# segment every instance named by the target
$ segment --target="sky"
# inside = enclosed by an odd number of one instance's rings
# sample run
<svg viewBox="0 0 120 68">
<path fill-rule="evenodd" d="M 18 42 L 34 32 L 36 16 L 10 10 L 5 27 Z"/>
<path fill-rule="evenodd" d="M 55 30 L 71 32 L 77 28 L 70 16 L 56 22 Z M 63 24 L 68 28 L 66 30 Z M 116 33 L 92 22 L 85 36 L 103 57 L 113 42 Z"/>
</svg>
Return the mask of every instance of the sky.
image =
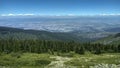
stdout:
<svg viewBox="0 0 120 68">
<path fill-rule="evenodd" d="M 120 14 L 120 0 L 0 0 L 0 15 L 16 15 L 14 14 L 19 15 L 95 15 L 99 14 L 97 15 L 102 14 Z"/>
</svg>

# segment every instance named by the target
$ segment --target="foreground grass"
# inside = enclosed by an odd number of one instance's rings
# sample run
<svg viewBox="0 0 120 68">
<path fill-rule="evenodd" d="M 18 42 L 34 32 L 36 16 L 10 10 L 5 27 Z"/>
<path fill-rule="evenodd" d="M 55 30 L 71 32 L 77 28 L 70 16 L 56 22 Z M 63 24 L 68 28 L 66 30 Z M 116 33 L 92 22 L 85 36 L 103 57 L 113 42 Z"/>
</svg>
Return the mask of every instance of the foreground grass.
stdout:
<svg viewBox="0 0 120 68">
<path fill-rule="evenodd" d="M 51 63 L 52 60 L 55 60 L 50 58 L 49 59 L 50 55 L 48 54 L 42 54 L 28 53 L 22 53 L 24 54 L 16 53 L 12 53 L 10 54 L 1 54 L 0 57 L 0 66 L 5 66 L 9 68 L 9 67 L 16 68 L 22 68 L 20 67 L 25 68 L 42 68 L 47 65 Z"/>
<path fill-rule="evenodd" d="M 97 65 L 102 63 L 105 64 L 114 64 L 119 65 L 120 63 L 120 53 L 109 53 L 98 55 L 87 53 L 84 55 L 74 54 L 72 53 L 73 56 L 68 56 L 68 53 L 66 56 L 65 53 L 63 57 L 63 54 L 61 57 L 48 54 L 44 54 L 28 53 L 15 53 L 7 54 L 1 53 L 0 56 L 0 68 L 45 68 L 47 66 L 49 67 L 50 64 L 56 61 L 58 62 L 57 64 L 59 65 L 59 61 L 61 64 L 61 62 L 65 62 L 62 64 L 66 66 L 66 67 L 61 67 L 63 68 L 67 68 L 68 65 L 69 66 L 74 66 L 74 68 L 89 68 L 89 66 L 92 66 Z M 50 58 L 53 57 L 55 58 Z M 52 65 L 55 66 L 57 65 Z M 50 67 L 53 68 L 55 67 Z M 69 59 L 71 60 L 68 60 Z"/>
<path fill-rule="evenodd" d="M 69 61 L 65 62 L 66 65 L 70 65 L 75 66 L 78 68 L 89 68 L 91 66 L 97 65 L 102 63 L 103 64 L 114 64 L 119 65 L 120 63 L 120 53 L 110 53 L 98 55 L 90 54 L 88 53 L 84 55 L 77 55 L 77 54 Z"/>
</svg>

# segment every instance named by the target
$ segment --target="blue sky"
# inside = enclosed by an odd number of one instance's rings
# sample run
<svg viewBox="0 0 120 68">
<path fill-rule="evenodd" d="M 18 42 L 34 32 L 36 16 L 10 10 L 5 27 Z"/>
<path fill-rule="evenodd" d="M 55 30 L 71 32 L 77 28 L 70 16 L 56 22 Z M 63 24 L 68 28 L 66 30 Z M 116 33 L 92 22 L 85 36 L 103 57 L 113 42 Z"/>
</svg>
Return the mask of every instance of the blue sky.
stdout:
<svg viewBox="0 0 120 68">
<path fill-rule="evenodd" d="M 0 15 L 5 14 L 28 14 L 43 15 L 90 15 L 105 14 L 120 14 L 120 0 L 0 0 Z"/>
</svg>

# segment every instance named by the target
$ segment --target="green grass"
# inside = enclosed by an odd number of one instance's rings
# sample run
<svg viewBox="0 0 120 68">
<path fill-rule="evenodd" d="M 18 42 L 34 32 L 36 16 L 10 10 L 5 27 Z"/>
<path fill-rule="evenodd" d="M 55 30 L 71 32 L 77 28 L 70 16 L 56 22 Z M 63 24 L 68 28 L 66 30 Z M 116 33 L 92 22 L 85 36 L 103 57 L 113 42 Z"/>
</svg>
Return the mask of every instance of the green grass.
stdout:
<svg viewBox="0 0 120 68">
<path fill-rule="evenodd" d="M 42 68 L 50 63 L 51 63 L 52 60 L 55 60 L 53 59 L 48 58 L 51 56 L 48 54 L 42 54 L 28 53 L 22 53 L 24 54 L 16 53 L 12 53 L 10 54 L 1 54 L 0 57 L 0 66 L 7 66 L 5 67 L 9 66 L 7 67 L 17 68 L 15 67 L 20 68 L 18 67 L 22 68 L 20 67 L 25 68 L 33 68 L 31 67 L 35 68 L 40 67 Z"/>
<path fill-rule="evenodd" d="M 89 68 L 89 66 L 92 66 L 103 63 L 106 64 L 120 64 L 120 53 L 110 53 L 98 55 L 96 55 L 88 53 L 89 54 L 81 55 L 77 55 L 77 54 L 73 57 L 75 58 L 71 58 L 73 59 L 64 63 L 67 65 L 70 65 L 75 66 L 79 68 Z"/>
<path fill-rule="evenodd" d="M 0 68 L 3 68 L 5 65 L 5 68 L 8 68 L 6 67 L 11 68 L 43 68 L 49 64 L 53 61 L 56 61 L 56 59 L 52 58 L 49 57 L 54 55 L 47 54 L 43 54 L 29 53 L 14 53 L 8 54 L 0 53 Z M 107 53 L 99 55 L 92 54 L 87 52 L 87 53 L 84 54 L 86 55 L 81 55 L 73 53 L 69 53 L 73 55 L 69 57 L 67 52 L 67 57 L 64 53 L 64 56 L 62 54 L 63 59 L 65 57 L 63 56 L 70 58 L 72 59 L 69 61 L 67 61 L 63 64 L 70 66 L 75 66 L 79 68 L 89 68 L 89 66 L 92 66 L 97 65 L 102 63 L 107 64 L 120 64 L 120 53 Z"/>
</svg>

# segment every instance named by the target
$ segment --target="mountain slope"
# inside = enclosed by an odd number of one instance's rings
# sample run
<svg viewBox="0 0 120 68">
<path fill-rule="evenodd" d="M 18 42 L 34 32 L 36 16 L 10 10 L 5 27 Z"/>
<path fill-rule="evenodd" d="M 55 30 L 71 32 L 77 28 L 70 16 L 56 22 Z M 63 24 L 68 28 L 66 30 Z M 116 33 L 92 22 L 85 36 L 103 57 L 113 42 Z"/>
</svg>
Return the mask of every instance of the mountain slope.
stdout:
<svg viewBox="0 0 120 68">
<path fill-rule="evenodd" d="M 118 34 L 107 36 L 109 37 L 102 38 L 102 39 L 97 41 L 97 42 L 105 44 L 120 44 L 120 33 L 116 33 Z"/>
<path fill-rule="evenodd" d="M 5 27 L 0 27 L 0 39 L 6 39 L 12 37 L 10 38 L 24 39 L 34 39 L 49 40 L 55 40 L 68 41 L 72 40 L 76 41 L 80 41 L 80 39 L 76 36 L 73 35 L 69 33 L 55 32 L 40 31 L 38 30 L 27 30 L 15 28 Z"/>
</svg>

